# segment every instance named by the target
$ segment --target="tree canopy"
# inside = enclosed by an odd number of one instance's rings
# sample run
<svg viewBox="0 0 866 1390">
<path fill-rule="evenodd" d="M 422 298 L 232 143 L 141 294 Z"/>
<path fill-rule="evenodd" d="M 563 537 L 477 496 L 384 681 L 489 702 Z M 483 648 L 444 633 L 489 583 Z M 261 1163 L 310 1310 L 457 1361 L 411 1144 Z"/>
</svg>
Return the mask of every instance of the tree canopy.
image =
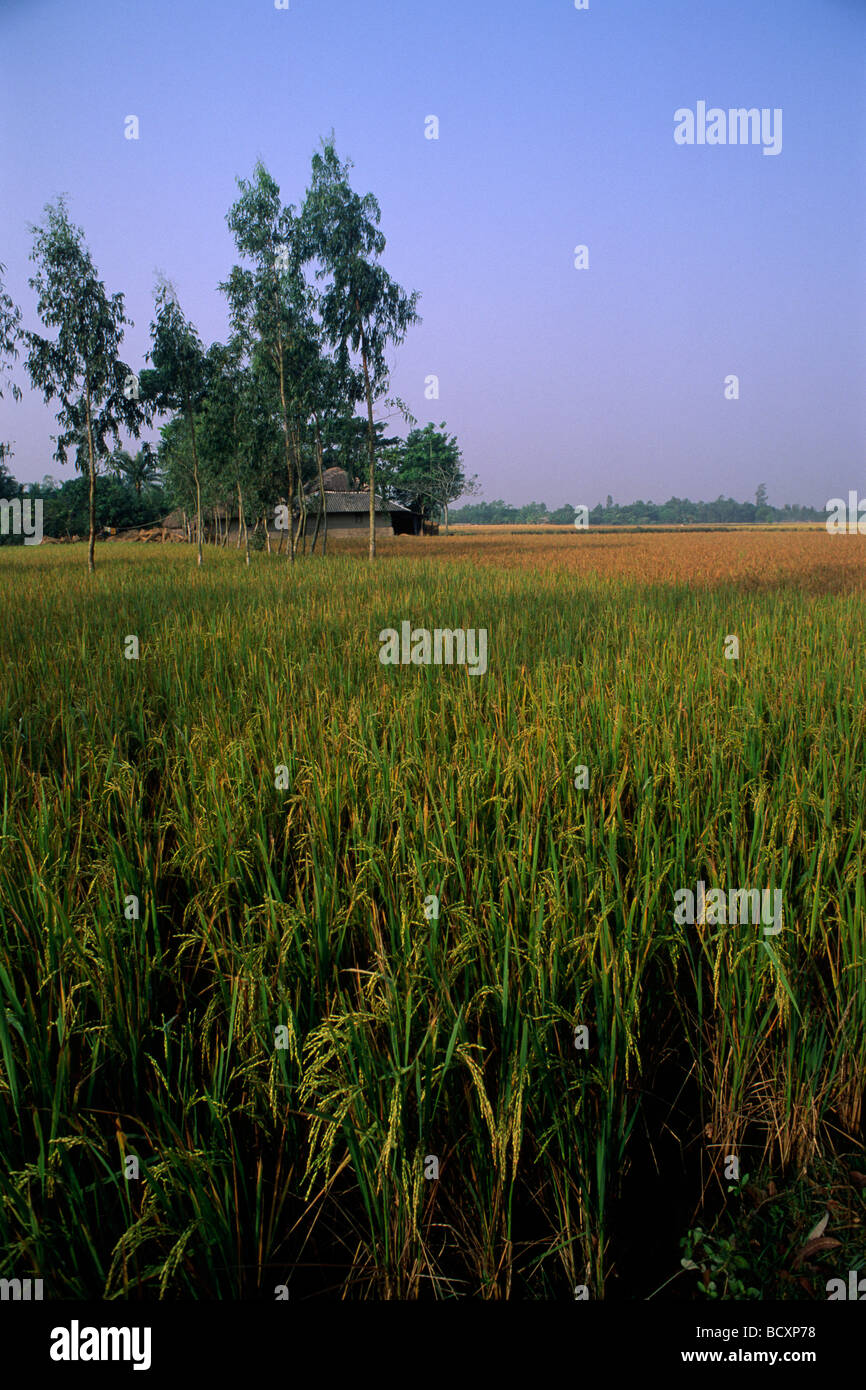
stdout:
<svg viewBox="0 0 866 1390">
<path fill-rule="evenodd" d="M 24 334 L 29 348 L 26 365 L 33 387 L 42 391 L 45 401 L 59 401 L 55 459 L 65 463 L 69 449 L 74 448 L 76 467 L 89 476 L 89 532 L 88 569 L 95 569 L 95 482 L 98 469 L 107 458 L 109 437 L 119 445 L 121 428 L 137 437 L 145 415 L 138 401 L 124 389 L 131 370 L 118 356 L 125 329 L 132 324 L 125 316 L 123 294 L 109 296 L 98 275 L 81 229 L 70 221 L 64 198 L 46 206 L 43 226 L 31 228 L 34 240 L 31 256 L 38 269 L 29 282 L 38 295 L 38 312 L 44 326 L 55 331 L 53 338 L 32 332 Z"/>
</svg>

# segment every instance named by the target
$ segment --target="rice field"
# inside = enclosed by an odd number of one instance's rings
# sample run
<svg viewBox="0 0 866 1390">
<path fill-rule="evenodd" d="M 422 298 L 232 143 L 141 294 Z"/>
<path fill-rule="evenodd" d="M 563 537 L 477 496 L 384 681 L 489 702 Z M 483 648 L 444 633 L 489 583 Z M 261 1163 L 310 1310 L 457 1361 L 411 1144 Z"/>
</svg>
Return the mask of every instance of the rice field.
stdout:
<svg viewBox="0 0 866 1390">
<path fill-rule="evenodd" d="M 823 1299 L 826 1280 L 866 1266 L 866 919 L 864 915 L 864 538 L 814 530 L 521 535 L 491 532 L 385 540 L 372 567 L 353 539 L 301 560 L 209 548 L 198 574 L 192 547 L 103 546 L 88 577 L 83 546 L 0 550 L 2 805 L 0 883 L 0 1276 L 42 1277 L 46 1297 L 97 1299 L 701 1299 L 709 1296 Z M 408 620 L 414 627 L 487 629 L 488 673 L 474 678 L 461 666 L 381 665 L 378 633 Z M 675 893 L 697 886 L 782 891 L 782 927 L 675 921 Z"/>
</svg>

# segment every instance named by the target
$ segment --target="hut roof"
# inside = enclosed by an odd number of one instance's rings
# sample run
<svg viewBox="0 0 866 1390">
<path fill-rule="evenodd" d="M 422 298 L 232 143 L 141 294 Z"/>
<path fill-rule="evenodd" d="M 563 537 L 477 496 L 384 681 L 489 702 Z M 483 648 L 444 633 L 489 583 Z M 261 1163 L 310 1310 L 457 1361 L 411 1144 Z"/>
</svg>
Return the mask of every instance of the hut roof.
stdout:
<svg viewBox="0 0 866 1390">
<path fill-rule="evenodd" d="M 324 492 L 325 510 L 327 514 L 346 513 L 369 513 L 369 493 L 365 491 L 330 490 L 326 488 Z M 376 494 L 374 508 L 376 512 L 404 512 L 408 510 L 396 503 L 387 502 Z M 315 504 L 320 496 L 317 488 L 308 494 L 308 502 Z M 318 509 L 314 504 L 313 511 Z"/>
</svg>

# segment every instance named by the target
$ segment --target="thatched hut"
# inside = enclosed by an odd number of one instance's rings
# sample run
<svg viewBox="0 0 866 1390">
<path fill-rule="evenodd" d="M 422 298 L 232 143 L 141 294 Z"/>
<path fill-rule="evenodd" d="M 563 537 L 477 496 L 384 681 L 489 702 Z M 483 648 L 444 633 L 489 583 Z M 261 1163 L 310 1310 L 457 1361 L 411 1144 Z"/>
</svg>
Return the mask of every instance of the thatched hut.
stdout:
<svg viewBox="0 0 866 1390">
<path fill-rule="evenodd" d="M 324 506 L 329 533 L 348 533 L 361 534 L 369 528 L 369 491 L 365 489 L 351 489 L 346 472 L 335 466 L 324 471 L 322 479 Z M 397 534 L 419 534 L 421 527 L 421 517 L 406 508 L 376 495 L 374 505 L 376 531 Z M 318 485 L 312 485 L 305 494 L 309 525 L 320 509 L 320 493 Z"/>
</svg>

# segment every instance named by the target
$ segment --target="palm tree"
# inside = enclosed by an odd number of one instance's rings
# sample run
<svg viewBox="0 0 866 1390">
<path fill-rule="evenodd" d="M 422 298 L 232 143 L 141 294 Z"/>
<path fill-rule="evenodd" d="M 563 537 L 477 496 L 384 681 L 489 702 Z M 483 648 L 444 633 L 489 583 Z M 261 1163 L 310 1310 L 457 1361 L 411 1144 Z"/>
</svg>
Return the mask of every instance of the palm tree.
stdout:
<svg viewBox="0 0 866 1390">
<path fill-rule="evenodd" d="M 157 482 L 160 476 L 158 459 L 150 443 L 145 442 L 133 457 L 126 449 L 116 449 L 111 457 L 111 467 L 117 478 L 123 477 L 132 484 L 137 495 L 141 495 L 142 487 Z"/>
</svg>

